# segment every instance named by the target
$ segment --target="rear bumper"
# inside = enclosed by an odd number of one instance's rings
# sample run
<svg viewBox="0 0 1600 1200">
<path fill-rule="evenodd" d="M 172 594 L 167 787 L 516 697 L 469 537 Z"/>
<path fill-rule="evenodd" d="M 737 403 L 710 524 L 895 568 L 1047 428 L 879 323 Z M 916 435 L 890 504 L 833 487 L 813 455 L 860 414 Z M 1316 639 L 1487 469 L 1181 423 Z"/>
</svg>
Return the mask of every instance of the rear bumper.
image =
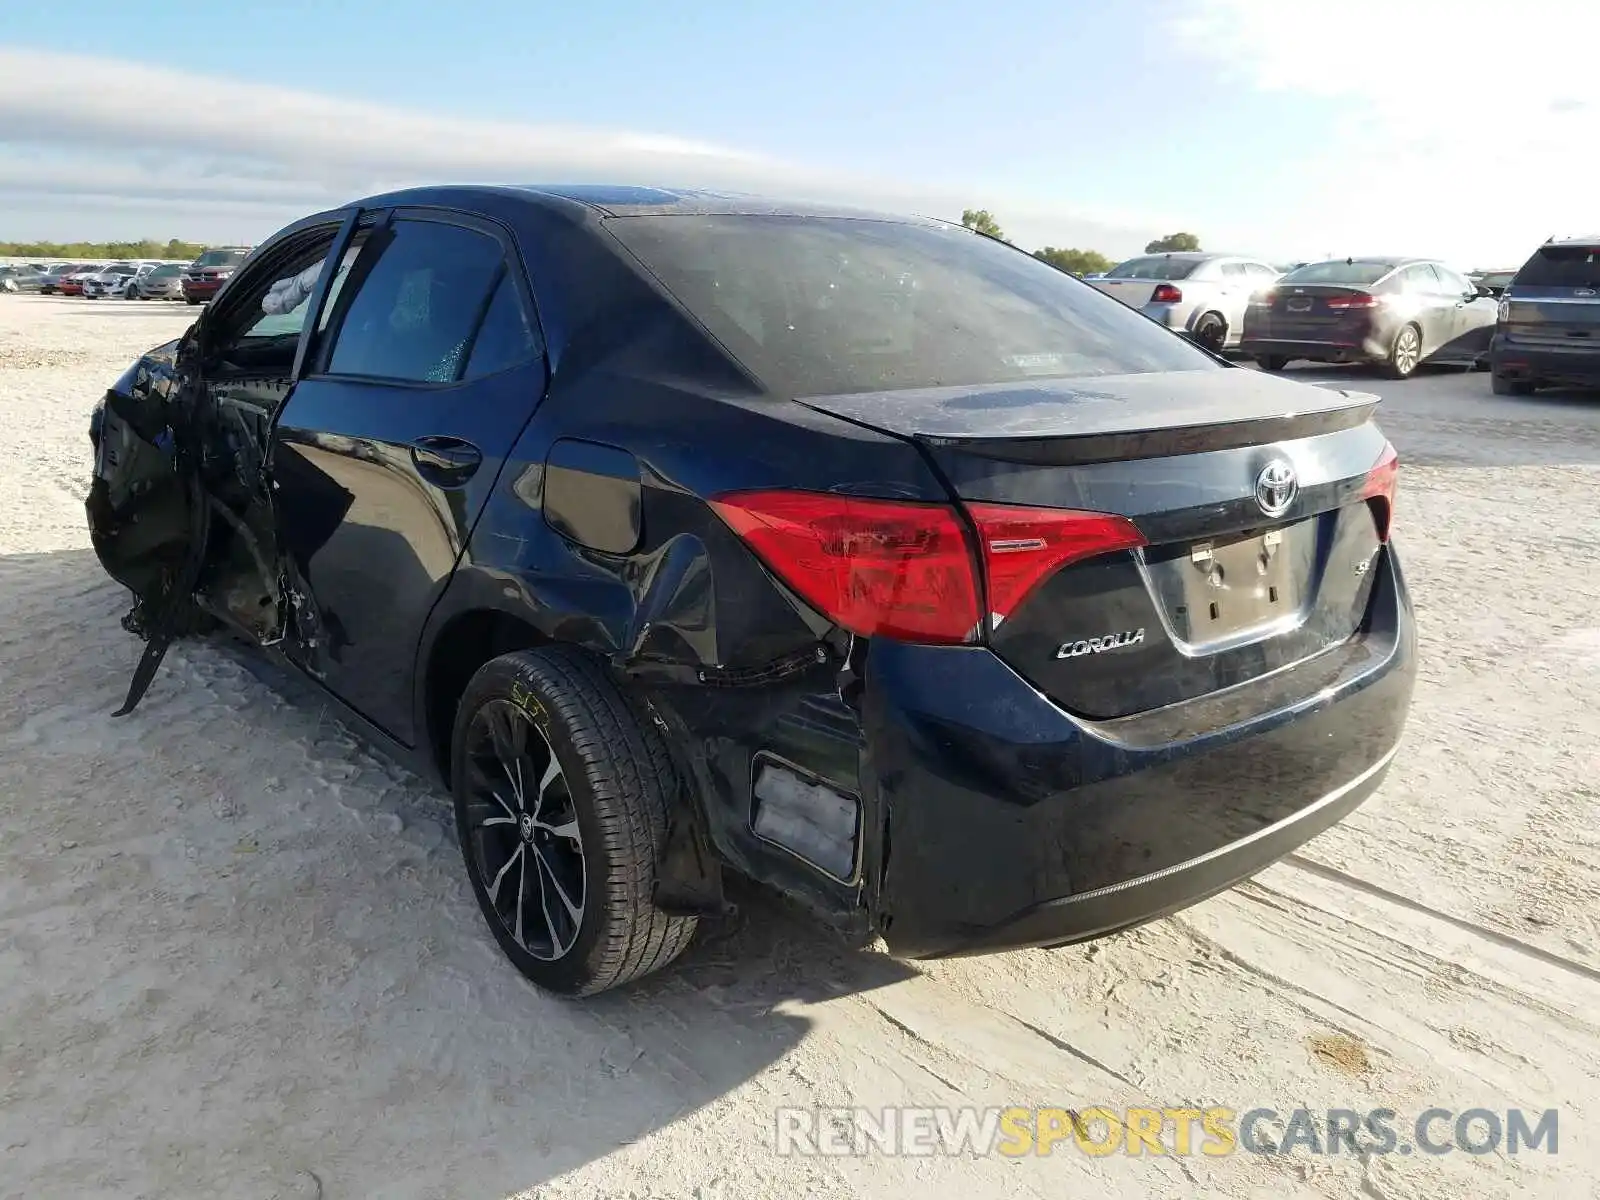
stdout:
<svg viewBox="0 0 1600 1200">
<path fill-rule="evenodd" d="M 1199 700 L 1119 720 L 1095 722 L 1073 716 L 1050 703 L 987 650 L 876 645 L 870 651 L 864 715 L 868 747 L 863 780 L 885 825 L 880 867 L 869 887 L 875 923 L 891 951 L 903 957 L 928 958 L 1084 941 L 1141 924 L 1206 898 L 1261 870 L 1349 813 L 1380 786 L 1403 730 L 1415 679 L 1415 634 L 1409 601 L 1392 547 L 1375 585 L 1368 629 L 1350 641 L 1297 666 Z"/>
<path fill-rule="evenodd" d="M 1520 343 L 1497 331 L 1492 340 L 1490 358 L 1492 372 L 1507 380 L 1582 387 L 1600 387 L 1600 340 L 1596 344 L 1572 349 Z"/>
<path fill-rule="evenodd" d="M 182 285 L 184 298 L 188 300 L 210 300 L 222 286 L 222 281 L 204 282 L 185 280 Z"/>
<path fill-rule="evenodd" d="M 1326 340 L 1284 339 L 1252 337 L 1247 333 L 1240 341 L 1239 349 L 1241 354 L 1251 357 L 1279 357 L 1290 360 L 1303 359 L 1334 362 L 1369 362 L 1381 356 L 1381 352 L 1375 352 L 1361 340 Z"/>
</svg>

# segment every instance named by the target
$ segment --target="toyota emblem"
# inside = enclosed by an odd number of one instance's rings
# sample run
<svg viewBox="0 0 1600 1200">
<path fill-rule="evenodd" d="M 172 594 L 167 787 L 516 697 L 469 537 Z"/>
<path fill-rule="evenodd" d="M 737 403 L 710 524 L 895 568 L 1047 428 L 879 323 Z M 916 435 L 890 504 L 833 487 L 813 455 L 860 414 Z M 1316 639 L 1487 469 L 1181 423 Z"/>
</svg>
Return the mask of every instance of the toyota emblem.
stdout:
<svg viewBox="0 0 1600 1200">
<path fill-rule="evenodd" d="M 1275 459 L 1266 465 L 1257 476 L 1255 487 L 1255 497 L 1262 512 L 1269 517 L 1279 517 L 1290 508 L 1298 494 L 1298 484 L 1293 465 L 1282 459 Z"/>
</svg>

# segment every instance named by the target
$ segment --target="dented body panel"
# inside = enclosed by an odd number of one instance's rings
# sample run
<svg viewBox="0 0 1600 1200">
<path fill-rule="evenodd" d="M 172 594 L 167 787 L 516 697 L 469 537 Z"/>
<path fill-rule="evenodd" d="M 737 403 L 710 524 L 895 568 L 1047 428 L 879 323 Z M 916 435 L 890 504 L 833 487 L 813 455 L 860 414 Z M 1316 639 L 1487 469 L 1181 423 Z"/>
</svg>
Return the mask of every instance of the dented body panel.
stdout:
<svg viewBox="0 0 1600 1200">
<path fill-rule="evenodd" d="M 216 621 L 259 648 L 409 764 L 443 778 L 459 689 L 488 655 L 548 643 L 579 645 L 605 661 L 641 717 L 665 729 L 686 790 L 668 856 L 706 859 L 773 885 L 837 925 L 876 930 L 905 954 L 942 954 L 991 945 L 1051 944 L 1146 920 L 1142 877 L 1222 854 L 1178 904 L 1249 871 L 1257 848 L 1310 837 L 1320 819 L 1376 787 L 1403 722 L 1413 669 L 1409 606 L 1397 560 L 1358 491 L 1386 442 L 1370 420 L 1374 397 L 1308 389 L 1221 366 L 1193 349 L 1195 370 L 989 387 L 790 397 L 773 391 L 606 229 L 631 213 L 737 214 L 745 202 L 636 189 L 436 188 L 383 196 L 297 223 L 254 251 L 184 338 L 149 352 L 114 385 L 95 417 L 96 475 L 88 506 L 95 547 L 110 574 L 136 595 L 128 626 L 148 639 L 131 706 L 167 642 Z M 956 507 L 972 502 L 1094 509 L 1136 520 L 1150 544 L 1061 569 L 1003 623 L 988 621 L 970 646 L 923 646 L 854 635 L 798 597 L 706 501 L 762 488 Z M 538 349 L 509 365 L 473 376 L 474 332 L 456 378 L 395 380 L 339 370 L 337 342 L 391 245 L 434 223 L 492 238 Z M 1227 538 L 1268 536 L 1299 520 L 1320 532 L 1289 547 L 1321 564 L 1288 613 L 1232 625 L 1223 648 L 1186 643 L 1172 613 L 1192 602 L 1187 578 L 1162 566 L 1205 541 L 1232 568 Z M 315 253 L 304 314 L 249 346 L 240 340 L 267 285 L 304 274 Z M 1269 520 L 1254 504 L 1263 467 L 1282 459 L 1301 472 L 1294 505 Z M 716 870 L 663 867 L 663 887 L 688 907 L 716 906 Z M 1131 908 L 1060 917 L 1059 901 L 1126 884 Z M 826 797 L 813 836 L 846 839 L 820 856 L 787 834 L 805 823 L 807 797 Z M 1095 319 L 1149 323 L 1075 281 L 1108 308 Z"/>
</svg>

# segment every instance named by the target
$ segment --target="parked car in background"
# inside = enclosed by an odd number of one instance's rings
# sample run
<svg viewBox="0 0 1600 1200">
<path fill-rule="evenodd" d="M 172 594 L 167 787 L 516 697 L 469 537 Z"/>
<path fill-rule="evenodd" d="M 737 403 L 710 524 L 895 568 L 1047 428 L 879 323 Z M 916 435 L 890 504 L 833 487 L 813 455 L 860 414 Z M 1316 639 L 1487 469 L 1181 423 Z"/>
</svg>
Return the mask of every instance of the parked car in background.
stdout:
<svg viewBox="0 0 1600 1200">
<path fill-rule="evenodd" d="M 130 282 L 126 292 L 126 299 L 153 300 L 180 300 L 185 298 L 183 283 L 186 268 L 180 264 L 166 263 L 157 265 L 147 274 Z"/>
<path fill-rule="evenodd" d="M 1174 252 L 1141 256 L 1122 262 L 1091 282 L 1094 287 L 1136 309 L 1170 329 L 1184 333 L 1209 350 L 1219 352 L 1237 345 L 1250 295 L 1280 277 L 1277 269 L 1263 261 L 1239 256 L 1199 252 Z"/>
<path fill-rule="evenodd" d="M 155 263 L 120 262 L 111 264 L 103 271 L 84 280 L 83 291 L 85 299 L 108 298 L 123 298 L 130 284 L 155 270 Z"/>
<path fill-rule="evenodd" d="M 1468 280 L 1497 299 L 1504 291 L 1516 274 L 1515 268 L 1506 270 L 1491 270 L 1472 272 L 1467 276 Z"/>
<path fill-rule="evenodd" d="M 32 267 L 0 267 L 0 290 L 10 293 L 39 293 L 45 273 Z"/>
<path fill-rule="evenodd" d="M 87 266 L 78 266 L 61 276 L 55 289 L 63 295 L 79 296 L 83 294 L 85 284 L 88 279 L 106 269 L 111 264 L 98 264 Z"/>
<path fill-rule="evenodd" d="M 216 622 L 269 654 L 323 703 L 452 791 L 464 871 L 489 929 L 515 968 L 553 992 L 590 995 L 658 969 L 686 949 L 699 915 L 725 912 L 724 871 L 757 878 L 853 933 L 879 932 L 894 955 L 920 958 L 1086 941 L 1154 920 L 1251 876 L 1357 808 L 1380 784 L 1396 755 L 1415 683 L 1417 640 L 1405 582 L 1389 532 L 1399 461 L 1374 418 L 1378 396 L 1312 387 L 1230 365 L 1029 253 L 946 222 L 653 188 L 413 189 L 302 218 L 259 248 L 181 338 L 148 351 L 105 391 L 89 423 L 96 464 L 86 512 L 100 564 L 132 593 L 124 627 L 148 639 L 119 713 L 137 705 L 171 639 Z"/>
<path fill-rule="evenodd" d="M 1494 392 L 1498 394 L 1526 395 L 1543 386 L 1600 387 L 1600 236 L 1546 242 L 1520 268 L 1499 301 L 1499 313 L 1490 357 Z"/>
<path fill-rule="evenodd" d="M 1431 259 L 1358 257 L 1312 263 L 1289 273 L 1252 301 L 1247 312 L 1241 350 L 1267 371 L 1279 371 L 1290 361 L 1373 364 L 1392 378 L 1406 379 L 1424 362 L 1485 366 L 1496 317 L 1495 300 L 1446 264 Z"/>
<path fill-rule="evenodd" d="M 184 296 L 189 304 L 198 305 L 211 299 L 222 285 L 246 259 L 250 252 L 250 247 L 218 247 L 207 249 L 198 256 L 185 272 L 183 286 Z"/>
<path fill-rule="evenodd" d="M 61 280 L 67 275 L 79 269 L 76 264 L 53 264 L 46 267 L 40 279 L 40 290 L 42 294 L 54 294 L 58 292 Z"/>
</svg>

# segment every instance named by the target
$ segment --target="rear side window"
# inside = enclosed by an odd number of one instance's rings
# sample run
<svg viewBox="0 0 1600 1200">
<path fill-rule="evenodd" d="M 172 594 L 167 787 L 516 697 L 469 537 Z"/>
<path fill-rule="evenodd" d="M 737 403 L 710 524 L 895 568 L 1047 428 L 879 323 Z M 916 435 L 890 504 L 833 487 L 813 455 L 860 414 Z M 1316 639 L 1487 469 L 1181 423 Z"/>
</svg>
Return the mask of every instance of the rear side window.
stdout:
<svg viewBox="0 0 1600 1200">
<path fill-rule="evenodd" d="M 398 219 L 384 235 L 371 237 L 351 272 L 356 288 L 336 333 L 327 369 L 331 373 L 420 382 L 453 382 L 460 378 L 471 346 L 471 336 L 501 276 L 503 256 L 499 241 L 482 232 L 442 222 Z"/>
<path fill-rule="evenodd" d="M 1107 278 L 1126 279 L 1144 279 L 1170 281 L 1188 278 L 1199 265 L 1199 260 L 1174 258 L 1163 255 L 1138 258 L 1121 263 L 1107 273 Z"/>
<path fill-rule="evenodd" d="M 1577 288 L 1600 289 L 1600 246 L 1542 246 L 1516 274 L 1514 284 L 1520 287 L 1549 288 Z"/>
<path fill-rule="evenodd" d="M 473 340 L 465 378 L 478 378 L 528 362 L 536 354 L 536 343 L 514 280 L 509 273 L 504 273 Z"/>
<path fill-rule="evenodd" d="M 607 227 L 705 328 L 771 392 L 796 396 L 1019 382 L 1038 377 L 1076 377 L 1222 368 L 1192 344 L 1081 281 L 1003 243 L 939 225 L 868 219 L 739 215 L 709 216 L 614 217 Z"/>
</svg>

